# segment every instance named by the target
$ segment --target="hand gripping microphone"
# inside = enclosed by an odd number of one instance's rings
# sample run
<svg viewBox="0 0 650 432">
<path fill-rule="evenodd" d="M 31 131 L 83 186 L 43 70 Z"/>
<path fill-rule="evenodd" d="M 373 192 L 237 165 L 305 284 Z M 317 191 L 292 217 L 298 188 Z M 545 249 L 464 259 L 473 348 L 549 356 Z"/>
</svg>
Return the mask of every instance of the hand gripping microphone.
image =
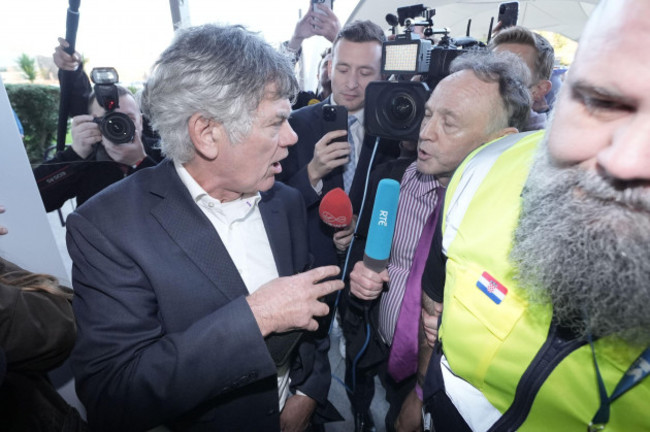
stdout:
<svg viewBox="0 0 650 432">
<path fill-rule="evenodd" d="M 375 198 L 367 238 L 363 261 L 366 267 L 378 273 L 384 270 L 387 266 L 393 237 L 395 228 L 399 197 L 400 184 L 396 180 L 390 179 L 383 179 L 379 182 Z"/>
<path fill-rule="evenodd" d="M 352 205 L 349 198 L 342 188 L 335 188 L 327 193 L 322 199 L 319 208 L 319 213 L 320 217 L 324 223 L 335 228 L 344 228 L 351 224 L 352 216 Z"/>
</svg>

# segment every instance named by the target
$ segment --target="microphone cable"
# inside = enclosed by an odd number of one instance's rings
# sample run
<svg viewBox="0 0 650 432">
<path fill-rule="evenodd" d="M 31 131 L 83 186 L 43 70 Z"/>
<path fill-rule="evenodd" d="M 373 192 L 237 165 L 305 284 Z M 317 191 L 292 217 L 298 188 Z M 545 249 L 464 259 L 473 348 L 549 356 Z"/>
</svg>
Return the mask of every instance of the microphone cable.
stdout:
<svg viewBox="0 0 650 432">
<path fill-rule="evenodd" d="M 352 390 L 343 381 L 332 373 L 332 377 L 344 386 L 347 392 L 354 394 L 356 383 L 356 367 L 358 362 L 366 350 L 370 340 L 370 325 L 368 313 L 368 307 L 364 307 L 364 320 L 366 324 L 366 338 L 359 352 L 353 360 L 352 367 Z M 380 138 L 376 137 L 375 143 L 373 149 L 366 174 L 361 205 L 357 221 L 361 220 L 366 201 L 371 171 L 378 147 Z M 355 224 L 355 229 L 347 251 L 342 271 L 341 280 L 345 281 L 348 266 L 352 248 L 357 234 L 358 224 Z M 341 293 L 342 292 L 338 290 L 334 305 L 334 314 L 328 331 L 328 335 L 330 334 L 335 320 Z"/>
</svg>

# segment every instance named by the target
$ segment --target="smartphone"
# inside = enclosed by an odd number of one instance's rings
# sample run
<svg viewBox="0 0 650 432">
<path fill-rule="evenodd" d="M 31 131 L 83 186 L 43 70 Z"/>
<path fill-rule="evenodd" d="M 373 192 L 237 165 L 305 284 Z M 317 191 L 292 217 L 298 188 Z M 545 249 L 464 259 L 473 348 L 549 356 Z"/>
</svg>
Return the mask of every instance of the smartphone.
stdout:
<svg viewBox="0 0 650 432">
<path fill-rule="evenodd" d="M 517 25 L 518 16 L 519 2 L 514 0 L 513 2 L 500 3 L 497 22 L 501 21 L 501 29 L 503 29 Z"/>
<path fill-rule="evenodd" d="M 324 12 L 317 7 L 316 8 L 316 4 L 320 4 L 325 6 L 329 8 L 331 10 L 333 10 L 333 4 L 334 0 L 311 0 L 312 6 L 313 11 L 318 13 L 325 14 L 325 12 Z"/>
<path fill-rule="evenodd" d="M 323 112 L 324 126 L 324 134 L 336 130 L 348 130 L 348 113 L 345 106 L 324 104 L 322 108 Z M 336 141 L 347 142 L 348 140 L 347 135 L 335 139 L 331 142 L 338 142 Z"/>
</svg>

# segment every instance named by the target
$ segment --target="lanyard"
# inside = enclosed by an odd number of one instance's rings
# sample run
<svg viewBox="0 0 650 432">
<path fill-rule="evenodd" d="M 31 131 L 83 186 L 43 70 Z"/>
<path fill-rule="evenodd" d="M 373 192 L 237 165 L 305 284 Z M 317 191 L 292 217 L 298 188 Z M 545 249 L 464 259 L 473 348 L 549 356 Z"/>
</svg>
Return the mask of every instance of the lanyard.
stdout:
<svg viewBox="0 0 650 432">
<path fill-rule="evenodd" d="M 607 392 L 600 372 L 596 358 L 595 350 L 591 334 L 587 334 L 590 345 L 598 381 L 599 392 L 601 401 L 600 407 L 594 416 L 588 428 L 588 432 L 594 432 L 603 430 L 608 422 L 610 415 L 610 406 L 612 402 L 634 386 L 640 382 L 650 374 L 650 348 L 646 348 L 632 364 L 628 369 L 619 382 L 611 396 L 607 397 Z"/>
</svg>

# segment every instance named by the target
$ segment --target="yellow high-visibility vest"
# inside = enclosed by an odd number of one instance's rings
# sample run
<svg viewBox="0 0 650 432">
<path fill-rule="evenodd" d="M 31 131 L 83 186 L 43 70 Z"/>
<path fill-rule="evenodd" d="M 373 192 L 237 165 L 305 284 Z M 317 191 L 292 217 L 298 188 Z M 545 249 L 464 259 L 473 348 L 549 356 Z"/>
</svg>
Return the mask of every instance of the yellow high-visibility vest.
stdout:
<svg viewBox="0 0 650 432">
<path fill-rule="evenodd" d="M 544 133 L 539 132 L 527 135 L 513 144 L 505 138 L 488 144 L 474 151 L 456 171 L 447 189 L 443 222 L 444 244 L 447 256 L 444 310 L 439 334 L 444 353 L 453 373 L 468 382 L 482 393 L 492 406 L 503 414 L 511 407 L 521 380 L 521 391 L 534 387 L 528 376 L 522 379 L 540 351 L 545 349 L 551 326 L 552 306 L 529 303 L 524 292 L 517 286 L 509 256 L 520 211 L 521 194 L 537 145 Z M 533 404 L 519 431 L 585 431 L 600 406 L 597 378 L 590 345 L 576 343 L 551 371 L 538 390 L 532 392 Z M 650 379 L 645 379 L 612 403 L 610 419 L 604 431 L 650 431 Z M 645 347 L 632 347 L 612 337 L 596 340 L 594 346 L 598 365 L 609 396 Z"/>
</svg>

